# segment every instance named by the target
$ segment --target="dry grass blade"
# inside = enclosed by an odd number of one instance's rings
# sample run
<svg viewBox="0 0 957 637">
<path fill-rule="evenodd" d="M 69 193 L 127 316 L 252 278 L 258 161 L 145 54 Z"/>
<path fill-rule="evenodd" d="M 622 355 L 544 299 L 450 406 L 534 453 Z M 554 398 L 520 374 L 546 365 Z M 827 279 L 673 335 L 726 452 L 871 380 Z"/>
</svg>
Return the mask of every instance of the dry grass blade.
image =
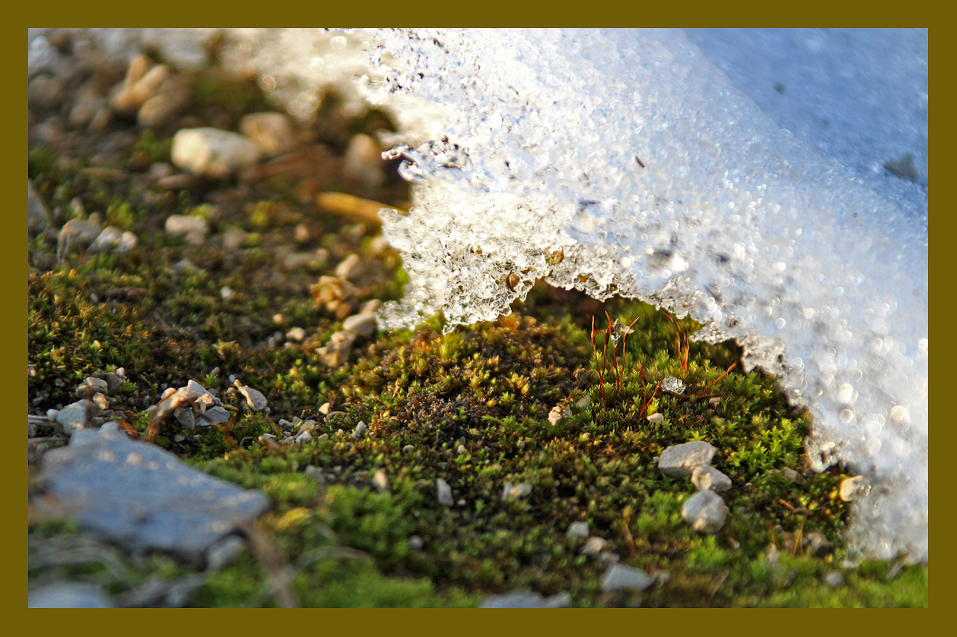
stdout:
<svg viewBox="0 0 957 637">
<path fill-rule="evenodd" d="M 363 220 L 376 225 L 382 224 L 378 212 L 383 208 L 391 208 L 396 210 L 401 214 L 405 214 L 405 211 L 377 202 L 353 196 L 348 194 L 335 192 L 327 192 L 316 195 L 316 201 L 319 206 L 330 212 L 350 217 L 357 217 Z"/>
<path fill-rule="evenodd" d="M 257 519 L 243 524 L 239 527 L 244 533 L 248 539 L 251 551 L 257 560 L 268 573 L 277 604 L 284 608 L 299 608 L 292 586 L 289 567 L 283 562 L 277 546 L 267 531 Z"/>
</svg>

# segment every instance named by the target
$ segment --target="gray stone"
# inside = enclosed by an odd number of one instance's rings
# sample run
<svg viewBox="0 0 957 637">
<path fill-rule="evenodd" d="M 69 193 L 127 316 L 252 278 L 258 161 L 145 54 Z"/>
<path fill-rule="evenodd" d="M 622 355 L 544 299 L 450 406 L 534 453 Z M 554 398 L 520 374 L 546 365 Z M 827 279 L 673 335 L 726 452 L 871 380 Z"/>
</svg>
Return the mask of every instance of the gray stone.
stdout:
<svg viewBox="0 0 957 637">
<path fill-rule="evenodd" d="M 72 219 L 63 226 L 58 236 L 57 259 L 61 263 L 69 253 L 72 247 L 76 246 L 85 249 L 97 238 L 101 231 L 101 227 L 97 216 L 92 215 L 89 220 Z"/>
<path fill-rule="evenodd" d="M 209 548 L 239 525 L 260 515 L 270 507 L 267 496 L 257 491 L 247 491 L 188 467 L 172 454 L 154 445 L 129 439 L 124 433 L 105 429 L 76 431 L 67 447 L 48 451 L 43 457 L 37 480 L 38 485 L 62 501 L 70 503 L 74 516 L 83 526 L 105 534 L 135 549 L 156 549 L 174 552 L 191 559 L 200 559 Z"/>
<path fill-rule="evenodd" d="M 28 104 L 37 106 L 41 108 L 47 108 L 58 105 L 61 101 L 63 96 L 63 85 L 56 79 L 44 75 L 40 75 L 29 82 L 28 87 Z"/>
<path fill-rule="evenodd" d="M 120 247 L 123 235 L 123 231 L 117 227 L 111 226 L 106 226 L 89 247 L 89 252 L 93 253 L 108 252 L 114 251 Z"/>
<path fill-rule="evenodd" d="M 189 430 L 195 429 L 196 425 L 196 418 L 191 406 L 186 406 L 174 410 L 173 414 L 177 421 L 185 428 Z"/>
<path fill-rule="evenodd" d="M 86 377 L 82 383 L 77 388 L 76 393 L 77 397 L 84 398 L 88 396 L 91 396 L 96 393 L 100 393 L 105 394 L 109 392 L 109 386 L 107 381 L 93 377 Z"/>
<path fill-rule="evenodd" d="M 231 416 L 230 412 L 220 406 L 213 406 L 205 411 L 204 416 L 205 418 L 214 423 L 225 424 Z"/>
<path fill-rule="evenodd" d="M 424 541 L 419 535 L 413 535 L 408 538 L 408 543 L 410 548 L 414 550 L 422 550 L 424 546 Z"/>
<path fill-rule="evenodd" d="M 373 474 L 372 483 L 376 490 L 380 492 L 386 493 L 390 491 L 390 487 L 387 475 L 383 469 L 379 469 Z"/>
<path fill-rule="evenodd" d="M 686 500 L 682 508 L 681 515 L 684 520 L 689 523 L 694 531 L 701 533 L 716 533 L 722 528 L 726 520 L 727 508 L 722 498 L 712 490 L 705 490 L 697 493 Z"/>
<path fill-rule="evenodd" d="M 242 395 L 246 398 L 246 404 L 252 411 L 259 412 L 263 411 L 267 405 L 267 401 L 265 397 L 261 392 L 246 385 L 244 385 L 237 379 L 234 384 Z"/>
<path fill-rule="evenodd" d="M 578 537 L 587 538 L 589 534 L 589 527 L 587 522 L 573 522 L 566 531 L 566 537 Z"/>
<path fill-rule="evenodd" d="M 450 485 L 443 479 L 440 478 L 436 480 L 437 500 L 442 506 L 450 507 L 453 506 L 454 502 Z"/>
<path fill-rule="evenodd" d="M 701 465 L 709 465 L 717 449 L 705 441 L 692 441 L 666 448 L 657 462 L 659 469 L 667 475 L 674 477 L 685 477 L 690 476 L 694 468 Z"/>
<path fill-rule="evenodd" d="M 368 431 L 367 425 L 361 420 L 356 426 L 352 434 L 352 439 L 357 441 L 364 437 Z"/>
<path fill-rule="evenodd" d="M 691 481 L 699 491 L 712 490 L 716 492 L 723 492 L 729 490 L 733 485 L 731 479 L 724 473 L 708 465 L 699 465 L 692 470 Z"/>
<path fill-rule="evenodd" d="M 359 276 L 364 271 L 364 265 L 361 258 L 358 254 L 352 253 L 336 266 L 335 273 L 336 277 L 348 280 L 353 280 Z"/>
<path fill-rule="evenodd" d="M 195 215 L 172 215 L 165 221 L 165 229 L 167 233 L 175 235 L 200 235 L 204 237 L 208 234 L 209 230 L 207 222 L 203 217 Z"/>
<path fill-rule="evenodd" d="M 804 540 L 804 545 L 806 554 L 813 557 L 823 557 L 832 551 L 832 544 L 822 532 L 818 531 L 814 531 L 807 535 Z"/>
<path fill-rule="evenodd" d="M 517 485 L 514 485 L 510 482 L 506 482 L 502 492 L 501 499 L 504 501 L 524 498 L 531 494 L 533 488 L 531 484 L 527 483 L 521 483 Z"/>
<path fill-rule="evenodd" d="M 289 330 L 286 334 L 286 338 L 297 342 L 301 342 L 305 339 L 306 331 L 301 327 L 296 327 Z"/>
<path fill-rule="evenodd" d="M 316 350 L 321 362 L 329 367 L 335 368 L 345 364 L 348 360 L 352 345 L 357 337 L 355 332 L 342 330 L 334 333 L 327 344 L 317 349 Z"/>
<path fill-rule="evenodd" d="M 827 585 L 831 588 L 836 588 L 841 587 L 845 585 L 845 579 L 843 575 L 840 571 L 829 571 L 825 576 L 824 580 Z"/>
<path fill-rule="evenodd" d="M 137 114 L 137 123 L 143 128 L 154 128 L 163 126 L 171 121 L 189 101 L 191 97 L 190 88 L 181 76 L 174 76 L 164 83 L 162 92 L 153 95 L 144 101 Z"/>
<path fill-rule="evenodd" d="M 788 481 L 792 483 L 803 484 L 805 481 L 805 477 L 795 470 L 788 467 L 782 468 L 782 474 Z"/>
<path fill-rule="evenodd" d="M 659 412 L 655 413 L 647 416 L 647 422 L 654 424 L 659 423 L 664 421 L 664 415 Z"/>
<path fill-rule="evenodd" d="M 548 417 L 548 421 L 554 427 L 564 420 L 573 416 L 571 411 L 568 407 L 564 407 L 557 405 L 550 410 Z"/>
<path fill-rule="evenodd" d="M 343 323 L 343 329 L 354 332 L 359 335 L 364 336 L 371 335 L 376 329 L 376 318 L 374 313 L 361 313 L 346 318 Z"/>
<path fill-rule="evenodd" d="M 70 124 L 75 127 L 79 128 L 88 126 L 93 120 L 96 115 L 106 102 L 106 99 L 100 95 L 90 83 L 81 90 L 68 117 Z"/>
<path fill-rule="evenodd" d="M 563 592 L 547 598 L 538 593 L 530 591 L 512 591 L 504 594 L 488 596 L 483 602 L 479 608 L 567 608 L 571 602 L 570 594 Z"/>
<path fill-rule="evenodd" d="M 614 564 L 607 569 L 601 584 L 603 592 L 610 592 L 622 590 L 645 590 L 654 583 L 654 579 L 640 569 L 620 564 Z"/>
<path fill-rule="evenodd" d="M 57 415 L 56 421 L 62 428 L 63 433 L 68 436 L 72 436 L 76 431 L 84 429 L 90 425 L 92 414 L 93 403 L 89 400 L 84 399 L 73 403 L 61 409 Z"/>
<path fill-rule="evenodd" d="M 596 536 L 590 536 L 587 540 L 581 552 L 585 555 L 595 557 L 605 551 L 610 547 L 610 543 L 603 538 Z"/>
<path fill-rule="evenodd" d="M 40 232 L 48 228 L 52 221 L 52 218 L 48 209 L 44 203 L 35 192 L 28 178 L 28 230 L 31 232 Z"/>
<path fill-rule="evenodd" d="M 28 608 L 113 608 L 114 604 L 100 587 L 88 584 L 63 582 L 47 585 L 32 591 L 28 595 Z"/>
<path fill-rule="evenodd" d="M 382 308 L 383 304 L 381 300 L 373 298 L 364 303 L 361 307 L 359 314 L 373 313 L 373 314 Z"/>
<path fill-rule="evenodd" d="M 217 178 L 226 178 L 241 170 L 255 166 L 259 160 L 259 151 L 255 143 L 239 134 L 213 128 L 182 129 L 174 135 L 171 156 L 173 164 L 194 174 Z"/>
<path fill-rule="evenodd" d="M 286 115 L 279 113 L 255 113 L 244 116 L 240 123 L 240 130 L 242 134 L 256 144 L 261 153 L 266 156 L 282 155 L 291 151 L 297 146 L 296 132 L 290 120 Z"/>
</svg>

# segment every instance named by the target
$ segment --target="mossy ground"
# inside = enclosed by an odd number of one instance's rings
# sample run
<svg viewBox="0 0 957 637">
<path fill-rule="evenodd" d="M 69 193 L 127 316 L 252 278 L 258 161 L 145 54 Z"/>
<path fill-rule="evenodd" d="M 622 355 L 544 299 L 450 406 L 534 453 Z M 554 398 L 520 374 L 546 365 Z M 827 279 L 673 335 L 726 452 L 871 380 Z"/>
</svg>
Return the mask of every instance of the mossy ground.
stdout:
<svg viewBox="0 0 957 637">
<path fill-rule="evenodd" d="M 301 179 L 292 185 L 280 178 L 254 184 L 207 180 L 173 192 L 144 188 L 140 176 L 155 162 L 168 161 L 171 131 L 144 131 L 120 121 L 127 143 L 108 153 L 82 154 L 104 141 L 79 137 L 69 146 L 31 145 L 28 170 L 35 189 L 51 209 L 61 209 L 56 228 L 30 237 L 28 286 L 29 410 L 38 414 L 74 401 L 76 385 L 86 376 L 124 366 L 129 382 L 114 394 L 125 420 L 141 433 L 146 427 L 145 411 L 165 388 L 195 380 L 218 393 L 237 416 L 225 427 L 189 433 L 168 422 L 157 442 L 202 471 L 269 495 L 274 507 L 259 523 L 291 576 L 292 595 L 303 606 L 474 606 L 489 594 L 524 588 L 549 595 L 568 591 L 575 606 L 927 606 L 927 568 L 869 562 L 847 569 L 843 535 L 850 507 L 837 497 L 841 467 L 816 475 L 804 466 L 802 442 L 810 426 L 808 414 L 790 407 L 771 377 L 734 367 L 741 354 L 733 345 L 709 346 L 681 338 L 695 329 L 691 321 L 674 322 L 647 304 L 617 299 L 604 304 L 541 284 L 508 317 L 443 333 L 441 316 L 413 330 L 358 338 L 350 364 L 334 370 L 324 366 L 315 350 L 366 300 L 399 298 L 404 276 L 397 253 L 372 249 L 378 229 L 303 203 Z M 86 535 L 72 523 L 34 520 L 30 529 L 30 585 L 56 578 L 98 582 L 118 596 L 150 577 L 173 581 L 197 570 L 168 556 L 137 557 Z M 695 490 L 689 480 L 669 478 L 656 469 L 656 458 L 667 446 L 691 440 L 707 440 L 719 450 L 712 464 L 733 479 L 727 523 L 717 535 L 697 535 L 680 517 L 681 505 Z M 266 606 L 278 604 L 268 564 L 248 550 L 227 567 L 208 576 L 188 600 L 195 606 Z M 56 261 L 56 229 L 76 214 L 74 197 L 109 223 L 136 233 L 141 245 L 125 255 L 70 254 L 63 264 Z M 656 585 L 639 594 L 602 593 L 600 581 L 609 563 L 581 553 L 585 540 L 565 536 L 572 522 L 585 522 L 623 562 L 657 575 Z M 196 78 L 197 114 L 234 123 L 243 113 L 264 108 L 256 88 L 211 75 Z M 316 301 L 314 284 L 353 251 L 368 265 L 352 296 L 335 307 Z M 196 214 L 208 217 L 211 238 L 199 248 L 162 231 L 170 214 Z M 313 443 L 278 448 L 260 436 L 281 433 L 277 420 L 298 417 L 320 421 Z M 338 153 L 348 135 L 388 124 L 379 113 L 335 126 L 328 112 L 315 124 Z M 231 374 L 265 393 L 271 413 L 244 415 L 228 380 Z M 624 350 L 619 340 L 596 354 L 589 333 L 594 316 L 598 349 L 602 350 L 606 314 L 634 327 Z M 352 193 L 402 207 L 408 196 L 396 175 L 376 193 L 352 187 Z M 323 247 L 329 257 L 311 267 L 283 268 L 285 254 Z M 807 555 L 801 540 L 818 530 L 834 545 L 824 556 Z M 530 496 L 502 500 L 505 482 L 531 484 Z M 239 249 L 226 249 L 221 236 L 233 227 L 247 234 Z M 667 375 L 684 380 L 684 394 L 665 393 L 657 384 Z M 455 505 L 437 503 L 436 478 L 451 484 Z M 569 407 L 573 415 L 552 426 L 547 416 L 554 406 Z M 847 585 L 831 589 L 823 577 L 842 570 Z M 381 468 L 389 479 L 386 492 L 374 487 L 372 476 Z M 282 337 L 291 326 L 306 330 L 302 343 Z M 126 175 L 109 179 L 87 168 L 94 164 Z M 49 556 L 88 547 L 74 562 Z M 323 421 L 317 408 L 328 401 L 338 413 Z M 362 420 L 369 434 L 355 441 L 351 433 Z M 780 471 L 795 469 L 804 481 L 789 482 Z M 646 415 L 657 412 L 665 419 L 651 424 Z M 175 268 L 185 258 L 197 268 Z"/>
</svg>

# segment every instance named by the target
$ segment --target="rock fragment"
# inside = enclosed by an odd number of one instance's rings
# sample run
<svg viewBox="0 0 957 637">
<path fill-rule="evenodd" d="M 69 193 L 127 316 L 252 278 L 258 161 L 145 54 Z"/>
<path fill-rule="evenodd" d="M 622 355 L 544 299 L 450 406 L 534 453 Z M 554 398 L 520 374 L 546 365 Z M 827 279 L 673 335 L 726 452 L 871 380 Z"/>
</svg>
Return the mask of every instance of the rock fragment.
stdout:
<svg viewBox="0 0 957 637">
<path fill-rule="evenodd" d="M 567 608 L 571 603 L 571 596 L 565 592 L 546 598 L 539 593 L 528 591 L 513 591 L 506 593 L 487 597 L 479 608 Z"/>
<path fill-rule="evenodd" d="M 548 421 L 552 426 L 556 426 L 564 420 L 571 417 L 572 415 L 570 408 L 557 405 L 550 410 L 548 417 Z"/>
<path fill-rule="evenodd" d="M 65 259 L 72 247 L 79 246 L 85 249 L 99 236 L 101 229 L 98 215 L 94 214 L 88 220 L 72 219 L 63 226 L 58 236 L 57 259 L 59 263 Z"/>
<path fill-rule="evenodd" d="M 837 588 L 841 587 L 845 585 L 845 579 L 843 575 L 840 571 L 829 571 L 825 576 L 824 580 L 827 585 L 831 588 Z"/>
<path fill-rule="evenodd" d="M 823 557 L 830 553 L 832 548 L 832 544 L 822 532 L 818 531 L 814 531 L 807 535 L 803 542 L 806 554 L 813 557 Z"/>
<path fill-rule="evenodd" d="M 73 507 L 73 515 L 83 526 L 105 534 L 135 549 L 156 549 L 174 552 L 190 559 L 202 560 L 206 551 L 240 524 L 261 514 L 270 507 L 265 495 L 256 491 L 247 491 L 186 466 L 174 455 L 155 445 L 131 440 L 124 433 L 105 427 L 98 430 L 84 430 L 75 432 L 68 447 L 47 451 L 36 479 L 39 486 Z"/>
<path fill-rule="evenodd" d="M 504 501 L 524 498 L 531 494 L 533 489 L 532 485 L 528 483 L 521 483 L 517 485 L 514 485 L 510 482 L 506 482 L 501 495 L 501 499 Z"/>
<path fill-rule="evenodd" d="M 89 253 L 108 252 L 117 248 L 120 244 L 123 232 L 121 229 L 113 226 L 106 226 L 89 247 Z"/>
<path fill-rule="evenodd" d="M 364 265 L 361 258 L 358 254 L 352 253 L 336 266 L 335 275 L 340 278 L 353 281 L 359 277 L 364 270 Z"/>
<path fill-rule="evenodd" d="M 292 151 L 297 145 L 296 132 L 289 118 L 281 113 L 255 113 L 244 116 L 240 123 L 240 132 L 254 143 L 262 154 L 270 157 L 285 154 Z"/>
<path fill-rule="evenodd" d="M 372 334 L 376 329 L 376 318 L 374 313 L 360 313 L 346 318 L 343 323 L 343 329 L 349 331 L 353 332 L 361 336 L 367 336 Z"/>
<path fill-rule="evenodd" d="M 387 493 L 390 489 L 388 478 L 384 470 L 379 468 L 374 474 L 372 480 L 372 484 L 377 491 L 381 493 Z"/>
<path fill-rule="evenodd" d="M 368 431 L 367 425 L 361 420 L 356 426 L 352 434 L 353 440 L 358 441 L 366 435 Z"/>
<path fill-rule="evenodd" d="M 654 583 L 654 579 L 640 569 L 620 564 L 614 564 L 609 567 L 604 576 L 601 584 L 603 592 L 611 592 L 623 590 L 645 590 Z"/>
<path fill-rule="evenodd" d="M 203 217 L 196 215 L 170 215 L 165 222 L 165 229 L 167 233 L 174 235 L 184 235 L 188 243 L 198 246 L 204 244 L 209 231 L 208 223 Z"/>
<path fill-rule="evenodd" d="M 330 341 L 325 345 L 315 350 L 319 357 L 321 362 L 327 366 L 333 368 L 339 367 L 345 364 L 348 360 L 352 345 L 357 335 L 353 332 L 344 330 L 336 332 L 330 337 Z"/>
<path fill-rule="evenodd" d="M 94 406 L 92 400 L 83 399 L 66 406 L 58 412 L 56 420 L 65 435 L 72 436 L 76 431 L 84 429 L 90 426 L 92 418 L 92 410 Z"/>
<path fill-rule="evenodd" d="M 29 592 L 28 597 L 28 608 L 113 608 L 114 604 L 102 589 L 98 586 L 89 584 L 68 582 L 56 582 Z"/>
<path fill-rule="evenodd" d="M 659 459 L 658 464 L 659 469 L 667 475 L 674 477 L 685 477 L 690 476 L 694 468 L 701 465 L 709 465 L 716 451 L 715 447 L 704 441 L 693 441 L 666 448 Z"/>
<path fill-rule="evenodd" d="M 245 385 L 238 379 L 233 383 L 246 400 L 246 406 L 251 410 L 255 412 L 260 412 L 266 409 L 267 401 L 264 395 L 257 390 L 247 385 Z"/>
<path fill-rule="evenodd" d="M 161 400 L 155 408 L 152 418 L 161 421 L 172 414 L 186 429 L 192 429 L 208 427 L 216 423 L 226 423 L 232 415 L 227 410 L 223 408 L 221 400 L 209 392 L 194 380 L 190 380 L 185 387 L 175 388 L 171 387 L 166 389 L 161 396 Z"/>
<path fill-rule="evenodd" d="M 712 534 L 718 532 L 724 525 L 727 513 L 727 507 L 721 497 L 713 491 L 705 490 L 697 493 L 686 500 L 682 508 L 681 514 L 683 519 L 690 524 L 693 530 L 700 533 L 707 533 Z"/>
<path fill-rule="evenodd" d="M 731 479 L 724 473 L 708 465 L 699 465 L 692 470 L 691 481 L 699 491 L 712 490 L 716 492 L 723 492 L 729 490 L 733 485 Z"/>
<path fill-rule="evenodd" d="M 582 549 L 582 554 L 595 557 L 606 551 L 610 547 L 610 543 L 603 538 L 596 536 L 592 536 L 587 539 L 584 547 Z"/>
<path fill-rule="evenodd" d="M 437 500 L 440 505 L 448 507 L 453 506 L 454 502 L 450 485 L 443 479 L 440 478 L 436 480 Z"/>
<path fill-rule="evenodd" d="M 568 528 L 565 536 L 570 538 L 575 537 L 587 538 L 589 534 L 589 527 L 587 522 L 573 522 Z"/>
<path fill-rule="evenodd" d="M 173 164 L 194 174 L 215 178 L 227 178 L 241 170 L 252 167 L 259 162 L 259 150 L 252 141 L 239 134 L 213 128 L 199 128 L 197 129 L 182 129 L 174 135 L 171 156 Z"/>
<path fill-rule="evenodd" d="M 81 398 L 90 397 L 95 393 L 101 393 L 105 394 L 109 393 L 109 385 L 106 380 L 99 379 L 94 377 L 86 377 L 82 383 L 76 388 L 76 395 Z"/>
</svg>

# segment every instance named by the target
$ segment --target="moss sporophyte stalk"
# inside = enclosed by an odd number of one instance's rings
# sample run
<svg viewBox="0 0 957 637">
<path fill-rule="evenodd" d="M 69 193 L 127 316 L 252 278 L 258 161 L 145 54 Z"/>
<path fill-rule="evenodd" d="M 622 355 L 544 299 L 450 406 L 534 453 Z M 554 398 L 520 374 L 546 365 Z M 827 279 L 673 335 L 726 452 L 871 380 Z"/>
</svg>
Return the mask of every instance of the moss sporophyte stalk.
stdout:
<svg viewBox="0 0 957 637">
<path fill-rule="evenodd" d="M 839 494 L 846 467 L 811 472 L 803 455 L 811 417 L 790 405 L 775 380 L 759 371 L 742 372 L 740 347 L 694 341 L 695 324 L 622 297 L 602 302 L 537 281 L 506 317 L 451 329 L 440 313 L 407 330 L 350 329 L 379 302 L 399 299 L 407 279 L 399 253 L 382 241 L 379 227 L 349 208 L 366 210 L 369 202 L 408 211 L 410 195 L 393 162 L 383 166 L 383 181 L 349 180 L 342 167 L 351 136 L 384 133 L 393 125 L 384 113 L 342 111 L 331 98 L 300 131 L 306 144 L 260 179 L 206 179 L 175 172 L 169 164 L 170 141 L 181 123 L 235 130 L 244 114 L 271 110 L 258 87 L 211 70 L 188 73 L 194 96 L 165 126 L 143 127 L 132 117 L 116 117 L 106 129 L 72 128 L 67 136 L 43 136 L 34 123 L 58 117 L 65 106 L 31 98 L 30 185 L 51 214 L 48 225 L 29 234 L 28 325 L 30 448 L 29 586 L 32 592 L 60 581 L 97 586 L 116 605 L 395 607 L 475 606 L 509 591 L 528 591 L 575 606 L 927 606 L 927 567 L 853 560 L 844 542 L 850 506 Z M 268 496 L 271 510 L 233 533 L 239 543 L 228 559 L 209 554 L 196 561 L 154 551 L 139 552 L 92 534 L 33 481 L 47 452 L 66 444 L 65 428 L 45 414 L 96 399 L 90 410 L 140 441 L 148 438 L 198 471 Z M 718 533 L 697 533 L 682 517 L 682 507 L 697 491 L 691 480 L 663 474 L 657 461 L 666 448 L 701 440 L 717 448 L 710 466 L 730 478 L 726 521 Z M 108 224 L 137 235 L 137 247 L 125 252 L 92 252 L 74 244 L 57 260 L 59 232 L 70 219 L 88 220 L 96 212 Z M 613 564 L 640 569 L 654 581 L 648 588 L 609 590 L 604 581 Z M 175 216 L 198 217 L 206 230 L 200 238 L 168 231 L 167 220 Z M 338 193 L 335 211 L 317 204 L 319 193 Z M 102 73 L 122 83 L 126 67 L 105 67 Z M 112 383 L 99 399 L 88 377 Z M 309 166 L 321 156 L 328 172 L 318 176 Z"/>
</svg>

